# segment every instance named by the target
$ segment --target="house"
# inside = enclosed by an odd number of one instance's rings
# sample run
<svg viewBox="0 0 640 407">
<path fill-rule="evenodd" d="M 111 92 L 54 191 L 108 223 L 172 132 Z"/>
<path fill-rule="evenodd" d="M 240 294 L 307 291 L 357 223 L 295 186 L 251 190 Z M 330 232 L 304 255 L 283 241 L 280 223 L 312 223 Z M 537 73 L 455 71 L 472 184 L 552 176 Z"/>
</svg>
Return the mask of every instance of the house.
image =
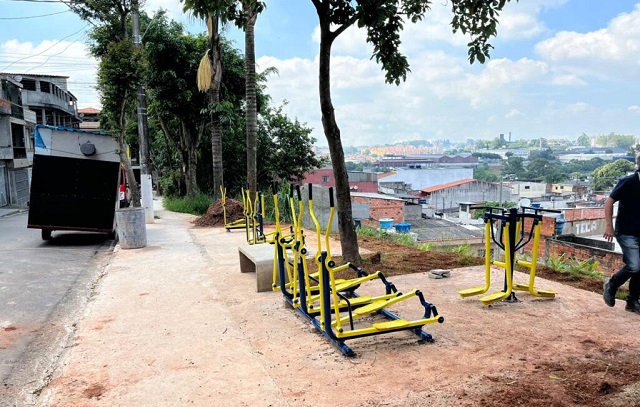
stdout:
<svg viewBox="0 0 640 407">
<path fill-rule="evenodd" d="M 481 181 L 470 178 L 453 182 L 442 184 L 420 190 L 419 195 L 426 200 L 428 207 L 441 212 L 457 210 L 460 202 L 479 202 L 494 201 L 503 202 L 512 201 L 511 194 L 511 189 L 506 185 Z"/>
<path fill-rule="evenodd" d="M 85 130 L 99 130 L 99 115 L 101 111 L 94 108 L 90 107 L 88 108 L 78 109 L 78 114 L 82 121 L 79 124 L 79 128 Z"/>
<path fill-rule="evenodd" d="M 26 206 L 29 200 L 30 170 L 33 158 L 33 143 L 30 135 L 35 124 L 35 113 L 23 107 L 22 86 L 19 80 L 14 75 L 0 74 L 0 207 L 7 206 Z"/>
<path fill-rule="evenodd" d="M 523 198 L 541 198 L 547 196 L 547 184 L 542 182 L 526 181 L 511 181 L 507 183 L 511 189 L 511 193 L 513 201 L 518 201 Z"/>
<path fill-rule="evenodd" d="M 407 168 L 414 169 L 447 166 L 458 166 L 462 165 L 473 166 L 477 166 L 479 161 L 477 157 L 467 153 L 463 153 L 455 155 L 430 154 L 424 155 L 397 155 L 389 154 L 375 162 L 375 166 L 380 167 Z"/>
<path fill-rule="evenodd" d="M 37 123 L 56 126 L 61 126 L 78 128 L 81 120 L 77 108 L 77 99 L 71 92 L 67 90 L 67 76 L 24 74 L 14 74 L 14 77 L 19 77 L 22 84 L 22 94 L 23 104 L 36 113 Z"/>
<path fill-rule="evenodd" d="M 378 193 L 378 183 L 377 174 L 373 173 L 354 171 L 348 171 L 350 190 L 353 192 Z M 335 187 L 335 177 L 332 168 L 327 167 L 325 168 L 317 169 L 306 173 L 303 180 L 301 181 L 301 185 L 305 185 L 310 183 L 314 185 L 326 187 Z"/>
<path fill-rule="evenodd" d="M 77 100 L 73 94 L 67 90 L 67 76 L 7 73 L 0 73 L 0 207 L 9 205 L 20 206 L 27 206 L 29 198 L 30 181 L 34 147 L 33 130 L 36 123 L 79 128 L 80 118 L 77 111 Z"/>
<path fill-rule="evenodd" d="M 401 194 L 405 194 L 446 183 L 455 182 L 460 180 L 473 178 L 473 168 L 451 167 L 446 168 L 401 169 L 385 174 L 378 174 L 378 181 L 381 190 L 386 193 Z"/>
</svg>

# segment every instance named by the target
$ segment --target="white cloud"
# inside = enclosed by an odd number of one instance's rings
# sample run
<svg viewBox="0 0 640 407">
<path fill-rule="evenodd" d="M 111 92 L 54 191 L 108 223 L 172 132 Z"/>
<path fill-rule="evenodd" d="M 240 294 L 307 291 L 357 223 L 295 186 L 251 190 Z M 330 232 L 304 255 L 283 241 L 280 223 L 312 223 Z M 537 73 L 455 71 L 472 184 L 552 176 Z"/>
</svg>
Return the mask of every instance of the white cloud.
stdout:
<svg viewBox="0 0 640 407">
<path fill-rule="evenodd" d="M 506 7 L 507 9 L 499 20 L 498 34 L 499 38 L 504 38 L 509 40 L 535 38 L 549 29 L 539 20 L 536 15 L 519 12 L 514 12 L 515 8 Z"/>
<path fill-rule="evenodd" d="M 572 74 L 566 74 L 560 75 L 554 77 L 552 81 L 553 85 L 566 86 L 585 86 L 588 84 L 576 75 Z"/>
<path fill-rule="evenodd" d="M 517 109 L 511 109 L 506 115 L 505 113 L 505 118 L 509 119 L 524 116 L 522 112 L 521 112 Z"/>
<path fill-rule="evenodd" d="M 612 19 L 607 27 L 595 31 L 584 33 L 569 31 L 563 31 L 558 33 L 553 37 L 539 43 L 535 48 L 536 52 L 545 60 L 553 63 L 559 73 L 568 72 L 573 75 L 590 76 L 608 80 L 628 80 L 637 78 L 637 71 L 640 66 L 640 61 L 637 57 L 640 47 L 640 4 L 638 4 L 632 12 L 622 14 Z"/>
<path fill-rule="evenodd" d="M 7 65 L 0 67 L 1 71 L 26 74 L 46 74 L 64 76 L 68 76 L 68 90 L 78 98 L 78 107 L 99 107 L 99 97 L 95 89 L 96 77 L 95 78 L 98 63 L 90 54 L 82 40 L 72 41 L 58 41 L 48 40 L 35 44 L 28 42 L 21 42 L 17 40 L 10 40 L 0 45 L 0 52 L 8 57 L 4 58 L 11 61 Z"/>
</svg>

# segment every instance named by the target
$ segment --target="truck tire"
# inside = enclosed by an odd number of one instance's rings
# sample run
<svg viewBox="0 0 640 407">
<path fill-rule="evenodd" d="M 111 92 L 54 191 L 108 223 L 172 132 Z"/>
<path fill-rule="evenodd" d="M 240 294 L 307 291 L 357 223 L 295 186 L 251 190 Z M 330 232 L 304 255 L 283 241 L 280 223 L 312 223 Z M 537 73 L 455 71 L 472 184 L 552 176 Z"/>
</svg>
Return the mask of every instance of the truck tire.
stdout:
<svg viewBox="0 0 640 407">
<path fill-rule="evenodd" d="M 41 233 L 42 240 L 50 240 L 52 237 L 52 230 L 47 229 L 43 229 L 42 228 Z"/>
</svg>

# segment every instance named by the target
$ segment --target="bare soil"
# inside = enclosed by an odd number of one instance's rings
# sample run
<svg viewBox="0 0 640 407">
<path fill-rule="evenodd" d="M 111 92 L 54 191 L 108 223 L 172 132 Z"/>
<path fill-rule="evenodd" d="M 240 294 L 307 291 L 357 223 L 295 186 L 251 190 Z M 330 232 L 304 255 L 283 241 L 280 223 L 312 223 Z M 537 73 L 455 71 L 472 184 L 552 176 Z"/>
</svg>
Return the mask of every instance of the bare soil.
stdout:
<svg viewBox="0 0 640 407">
<path fill-rule="evenodd" d="M 536 274 L 544 288 L 545 279 L 586 292 L 597 293 L 598 296 L 583 294 L 565 295 L 562 300 L 538 300 L 529 296 L 520 304 L 524 309 L 513 311 L 518 305 L 498 304 L 480 309 L 504 312 L 503 332 L 495 332 L 497 312 L 473 312 L 473 318 L 465 317 L 465 309 L 473 299 L 450 299 L 456 294 L 449 281 L 440 283 L 442 292 L 448 292 L 446 300 L 438 299 L 442 312 L 453 317 L 444 323 L 459 324 L 453 337 L 436 337 L 443 355 L 449 354 L 454 360 L 438 366 L 437 378 L 446 386 L 446 394 L 398 395 L 396 404 L 366 403 L 362 406 L 407 406 L 412 405 L 506 407 L 518 406 L 545 407 L 586 406 L 629 407 L 640 406 L 640 349 L 637 328 L 640 316 L 629 312 L 620 312 L 622 304 L 618 304 L 615 326 L 608 327 L 606 314 L 610 311 L 599 296 L 603 287 L 601 278 L 559 272 L 539 264 Z M 485 259 L 460 254 L 421 250 L 378 238 L 360 236 L 359 245 L 364 255 L 358 265 L 366 270 L 381 270 L 388 277 L 407 275 L 425 276 L 428 271 L 435 269 L 448 269 L 468 280 L 472 274 L 481 285 Z M 412 388 L 409 383 L 421 378 L 392 376 L 377 379 L 380 386 L 392 388 Z M 477 333 L 476 340 L 463 344 L 457 350 L 454 345 L 464 329 Z M 620 332 L 620 318 L 627 320 L 630 332 Z M 599 311 L 578 310 L 582 301 Z M 492 273 L 500 277 L 503 270 L 492 267 Z M 493 368 L 479 367 L 488 362 Z M 219 225 L 219 222 L 208 221 L 204 223 Z M 340 263 L 340 256 L 334 256 L 335 262 Z"/>
<path fill-rule="evenodd" d="M 484 272 L 483 259 L 415 249 L 372 238 L 361 238 L 362 268 L 383 271 L 401 291 L 418 288 L 444 318 L 444 323 L 423 326 L 436 340 L 425 344 L 407 331 L 348 340 L 357 357 L 345 358 L 297 312 L 284 306 L 279 292 L 255 293 L 255 273 L 239 273 L 237 247 L 245 243 L 244 231 L 226 232 L 223 228 L 195 227 L 177 234 L 173 222 L 182 224 L 180 214 L 167 213 L 153 231 L 163 244 L 139 252 L 119 251 L 88 319 L 82 323 L 69 349 L 71 359 L 63 374 L 49 385 L 60 393 L 50 406 L 171 406 L 176 405 L 282 407 L 459 407 L 564 406 L 623 407 L 640 406 L 640 315 L 624 311 L 623 301 L 611 309 L 602 302 L 599 284 L 586 283 L 581 289 L 572 286 L 579 277 L 566 278 L 539 268 L 536 287 L 557 292 L 555 299 L 543 299 L 518 291 L 518 303 L 498 303 L 484 308 L 477 297 L 460 298 L 457 290 L 483 284 Z M 415 300 L 396 303 L 389 310 L 408 320 L 422 317 L 423 309 Z M 491 267 L 492 291 L 501 290 L 505 270 Z M 451 269 L 450 278 L 431 279 L 428 275 L 433 268 Z M 363 295 L 374 295 L 379 286 L 364 284 L 357 291 Z M 330 242 L 334 259 L 338 262 L 339 241 Z M 526 280 L 527 274 L 515 271 L 516 282 Z M 308 248 L 313 249 L 313 235 L 309 233 Z M 135 267 L 127 267 L 129 259 L 135 259 Z"/>
</svg>

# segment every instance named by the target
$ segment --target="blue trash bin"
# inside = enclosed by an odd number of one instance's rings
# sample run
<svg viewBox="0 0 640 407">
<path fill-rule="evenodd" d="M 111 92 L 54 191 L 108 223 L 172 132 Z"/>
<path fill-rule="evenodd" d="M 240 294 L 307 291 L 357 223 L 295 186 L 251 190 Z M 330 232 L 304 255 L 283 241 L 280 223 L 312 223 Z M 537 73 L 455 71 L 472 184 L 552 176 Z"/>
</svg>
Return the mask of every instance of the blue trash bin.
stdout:
<svg viewBox="0 0 640 407">
<path fill-rule="evenodd" d="M 391 218 L 383 218 L 379 219 L 379 224 L 381 229 L 391 229 L 393 226 L 393 219 Z"/>
<path fill-rule="evenodd" d="M 410 232 L 411 224 L 404 222 L 400 222 L 402 223 L 397 223 L 395 226 L 396 232 L 401 233 L 408 233 Z"/>
</svg>

